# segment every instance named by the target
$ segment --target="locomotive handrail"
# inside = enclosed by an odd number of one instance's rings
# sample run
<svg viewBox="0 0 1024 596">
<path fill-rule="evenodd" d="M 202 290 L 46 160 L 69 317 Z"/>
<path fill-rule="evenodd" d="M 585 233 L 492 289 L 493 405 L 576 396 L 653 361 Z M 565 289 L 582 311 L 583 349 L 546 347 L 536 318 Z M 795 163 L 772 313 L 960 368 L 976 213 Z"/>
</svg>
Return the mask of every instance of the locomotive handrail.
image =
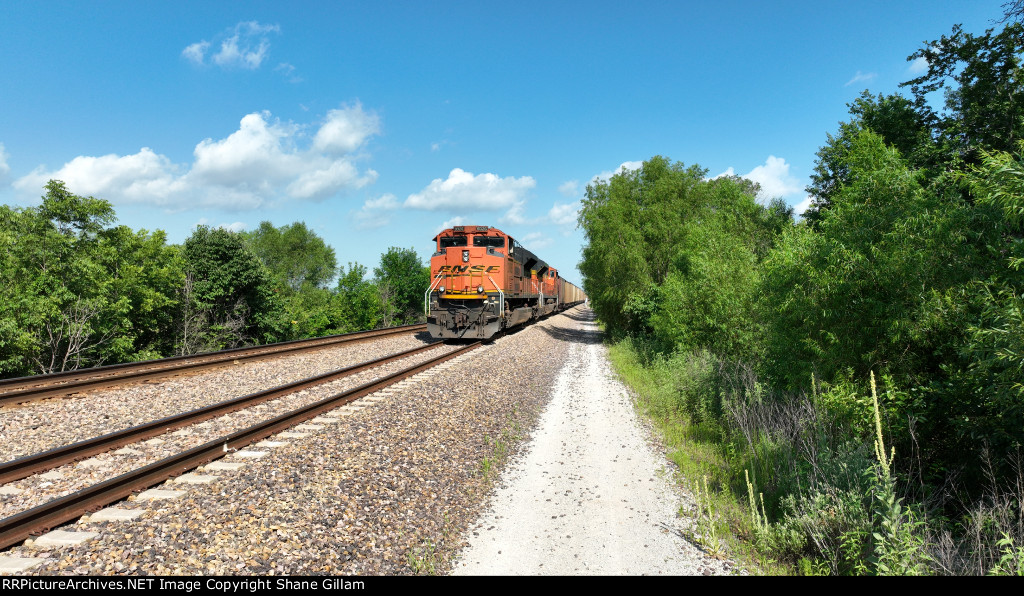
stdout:
<svg viewBox="0 0 1024 596">
<path fill-rule="evenodd" d="M 488 279 L 499 293 L 499 300 L 500 298 L 499 307 L 499 317 L 504 317 L 504 309 L 505 301 L 504 294 L 500 287 L 495 283 L 491 276 L 487 276 Z"/>
<path fill-rule="evenodd" d="M 425 315 L 429 317 L 429 295 L 440 280 L 444 274 L 439 272 L 436 277 L 434 282 L 428 289 L 425 293 Z"/>
</svg>

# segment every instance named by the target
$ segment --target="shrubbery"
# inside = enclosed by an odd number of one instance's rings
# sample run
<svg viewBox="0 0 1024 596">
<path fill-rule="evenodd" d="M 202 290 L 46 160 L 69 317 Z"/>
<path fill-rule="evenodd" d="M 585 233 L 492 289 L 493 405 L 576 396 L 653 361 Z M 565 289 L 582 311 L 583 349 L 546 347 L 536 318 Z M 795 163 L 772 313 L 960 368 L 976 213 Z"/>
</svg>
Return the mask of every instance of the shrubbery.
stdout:
<svg viewBox="0 0 1024 596">
<path fill-rule="evenodd" d="M 1024 436 L 1024 147 L 1018 145 L 1024 84 L 1014 73 L 1024 64 L 1024 26 L 1011 22 L 1000 31 L 974 37 L 957 30 L 918 53 L 929 58 L 929 73 L 910 82 L 915 98 L 863 95 L 851 105 L 851 117 L 822 149 L 810 191 L 816 203 L 799 224 L 781 204 L 762 205 L 750 183 L 733 178 L 705 179 L 706 171 L 657 157 L 589 187 L 579 220 L 588 240 L 580 268 L 591 303 L 612 338 L 621 370 L 637 384 L 646 405 L 695 464 L 682 463 L 691 480 L 710 474 L 712 494 L 732 494 L 747 509 L 743 533 L 764 551 L 806 572 L 899 574 L 1019 572 L 1024 534 L 1020 451 Z M 941 84 L 948 86 L 946 110 L 934 113 L 923 97 Z M 873 400 L 875 374 L 882 392 Z"/>
</svg>

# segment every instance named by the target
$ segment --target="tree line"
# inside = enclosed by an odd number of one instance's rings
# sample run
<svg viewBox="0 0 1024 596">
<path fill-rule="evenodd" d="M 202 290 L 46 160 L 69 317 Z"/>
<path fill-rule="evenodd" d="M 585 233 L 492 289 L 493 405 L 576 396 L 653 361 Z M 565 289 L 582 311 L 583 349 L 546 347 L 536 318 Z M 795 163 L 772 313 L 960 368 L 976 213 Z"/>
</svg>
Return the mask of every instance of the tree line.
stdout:
<svg viewBox="0 0 1024 596">
<path fill-rule="evenodd" d="M 105 200 L 72 194 L 61 181 L 50 180 L 39 206 L 22 208 L 0 205 L 0 378 L 13 377 L 327 335 L 415 322 L 422 317 L 422 296 L 429 283 L 429 272 L 413 249 L 389 248 L 369 279 L 367 268 L 357 263 L 339 266 L 334 250 L 302 222 L 276 227 L 265 221 L 255 230 L 239 233 L 201 225 L 180 245 L 168 244 L 164 231 L 133 230 L 116 222 L 114 207 Z"/>
<path fill-rule="evenodd" d="M 802 570 L 840 573 L 1021 572 L 1024 568 L 1024 523 L 1020 503 L 1024 473 L 1024 276 L 1024 29 L 1012 7 L 1002 26 L 974 36 L 957 27 L 907 58 L 926 58 L 929 71 L 902 85 L 910 94 L 863 94 L 849 105 L 849 117 L 819 150 L 809 192 L 814 202 L 798 223 L 784 202 L 758 203 L 754 184 L 736 177 L 707 178 L 708 170 L 656 157 L 588 187 L 579 221 L 587 240 L 580 269 L 593 308 L 611 336 L 645 374 L 659 378 L 661 387 L 649 404 L 665 421 L 680 419 L 714 439 L 724 460 L 721 487 L 751 500 L 756 540 L 773 556 L 803 565 Z M 757 506 L 744 473 L 767 499 Z M 941 107 L 929 100 L 943 92 Z M 879 443 L 896 454 L 877 453 Z"/>
</svg>

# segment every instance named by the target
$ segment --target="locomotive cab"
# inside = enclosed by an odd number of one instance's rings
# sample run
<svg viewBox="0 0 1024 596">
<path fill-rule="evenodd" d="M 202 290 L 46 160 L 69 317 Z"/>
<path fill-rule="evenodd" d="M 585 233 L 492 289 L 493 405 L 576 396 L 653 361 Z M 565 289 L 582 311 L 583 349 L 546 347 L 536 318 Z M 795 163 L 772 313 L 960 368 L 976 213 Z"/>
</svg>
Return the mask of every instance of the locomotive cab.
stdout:
<svg viewBox="0 0 1024 596">
<path fill-rule="evenodd" d="M 431 285 L 425 296 L 428 330 L 432 336 L 447 339 L 490 337 L 501 331 L 505 308 L 505 271 L 509 253 L 508 248 L 515 241 L 498 230 L 485 226 L 456 226 L 435 236 L 436 250 L 431 259 Z"/>
</svg>

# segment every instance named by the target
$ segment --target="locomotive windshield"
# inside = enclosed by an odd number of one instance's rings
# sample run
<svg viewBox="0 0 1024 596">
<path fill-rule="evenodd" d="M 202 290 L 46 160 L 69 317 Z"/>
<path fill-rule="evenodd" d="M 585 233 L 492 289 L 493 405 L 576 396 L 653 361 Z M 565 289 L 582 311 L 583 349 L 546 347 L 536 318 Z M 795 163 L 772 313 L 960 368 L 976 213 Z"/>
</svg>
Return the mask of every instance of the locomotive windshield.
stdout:
<svg viewBox="0 0 1024 596">
<path fill-rule="evenodd" d="M 459 236 L 449 236 L 440 238 L 440 248 L 456 247 L 467 246 L 467 238 L 464 234 Z"/>
<path fill-rule="evenodd" d="M 478 235 L 473 237 L 473 246 L 478 247 L 483 247 L 504 248 L 504 239 L 499 236 L 486 236 Z"/>
</svg>

